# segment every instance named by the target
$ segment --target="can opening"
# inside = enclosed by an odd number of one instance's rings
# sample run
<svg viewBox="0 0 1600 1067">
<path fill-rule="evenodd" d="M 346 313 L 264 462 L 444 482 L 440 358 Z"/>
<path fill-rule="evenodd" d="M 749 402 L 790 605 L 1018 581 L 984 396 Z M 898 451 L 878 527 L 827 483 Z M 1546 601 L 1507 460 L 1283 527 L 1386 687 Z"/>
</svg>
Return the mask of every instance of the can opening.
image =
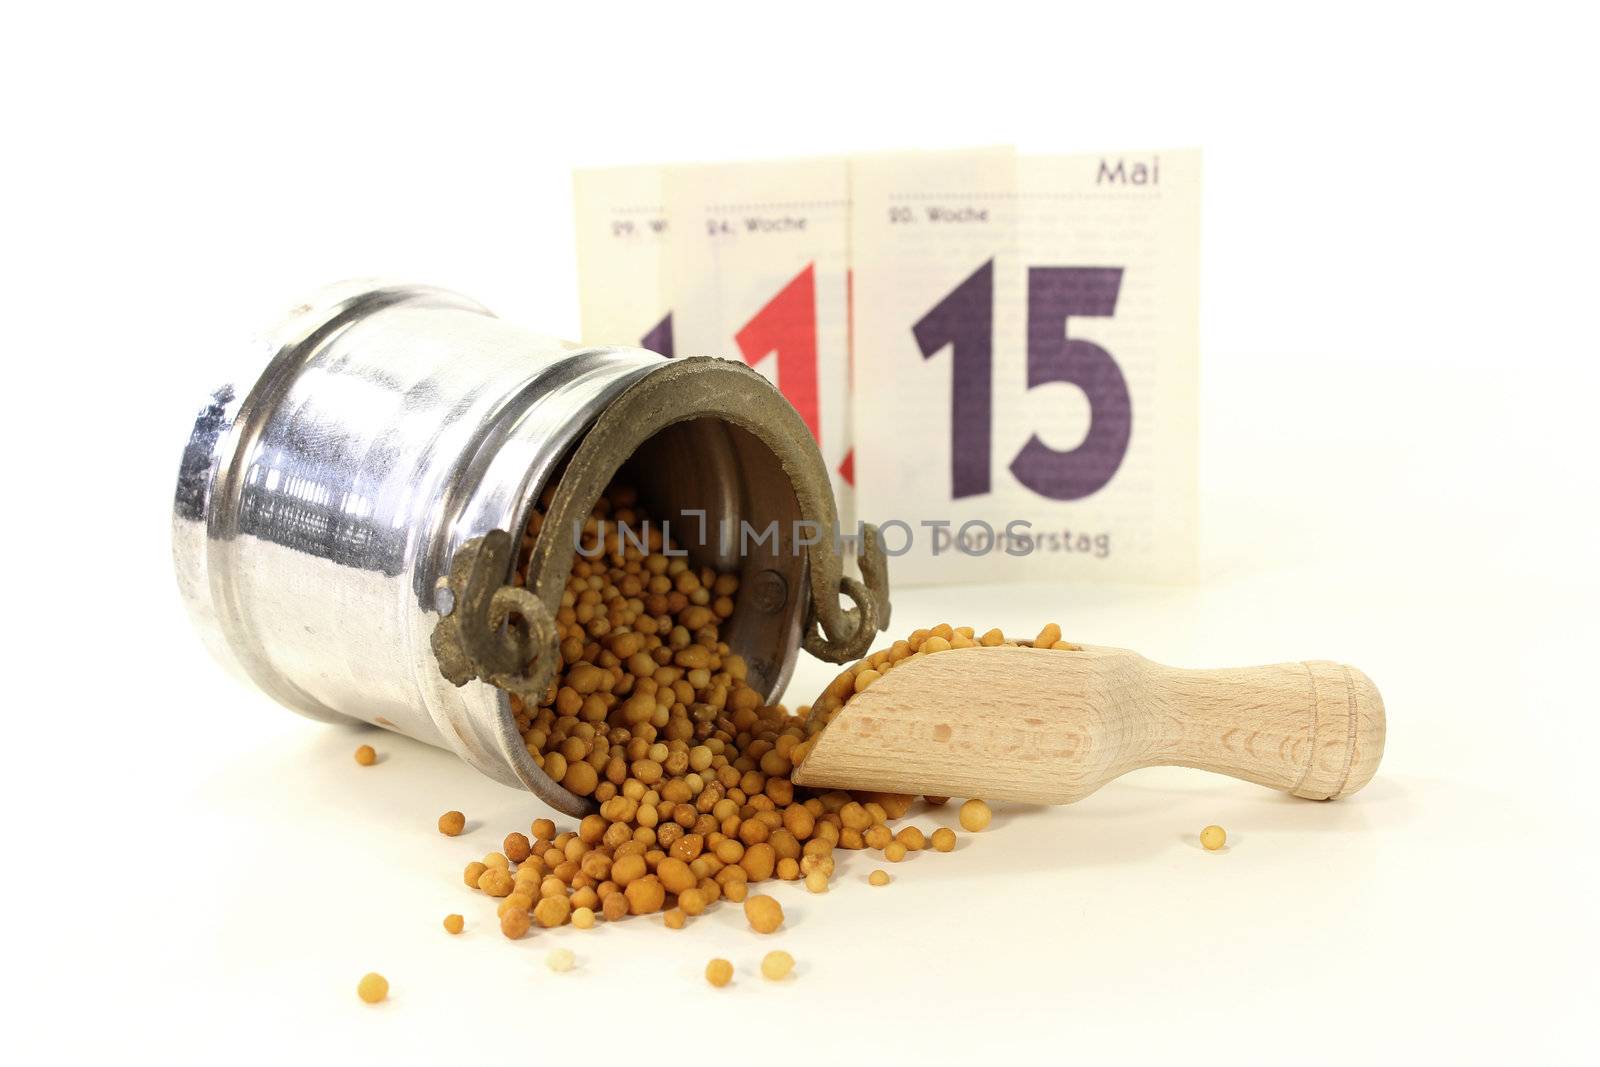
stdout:
<svg viewBox="0 0 1600 1067">
<path fill-rule="evenodd" d="M 584 483 L 580 489 L 585 518 L 611 485 L 632 488 L 647 523 L 694 567 L 739 576 L 732 614 L 720 624 L 720 637 L 747 664 L 747 681 L 771 704 L 781 696 L 794 666 L 806 616 L 807 560 L 803 545 L 796 545 L 797 524 L 804 516 L 796 493 L 775 452 L 754 434 L 715 416 L 701 416 L 666 425 L 637 445 L 606 478 Z M 521 542 L 510 578 L 548 601 L 548 582 L 564 588 L 571 573 L 539 572 L 533 545 L 547 537 L 571 542 L 582 559 L 582 518 L 568 531 L 545 526 L 534 539 L 528 532 L 536 510 L 543 514 L 569 474 L 570 453 L 555 469 L 543 486 L 531 486 L 520 517 Z M 591 801 L 573 796 L 530 763 L 522 768 L 537 794 L 561 810 L 587 808 Z M 512 728 L 516 717 L 509 692 L 496 693 L 502 721 Z"/>
<path fill-rule="evenodd" d="M 605 483 L 631 486 L 649 520 L 691 564 L 740 577 L 733 615 L 721 625 L 723 640 L 748 664 L 750 684 L 770 702 L 780 697 L 792 670 L 805 619 L 806 555 L 796 543 L 797 522 L 803 518 L 798 499 L 777 456 L 756 435 L 709 415 L 668 425 L 637 446 Z M 540 499 L 548 501 L 566 473 L 563 461 L 545 486 L 535 488 L 523 511 L 521 530 L 525 531 Z M 532 545 L 526 539 L 519 554 L 519 572 L 525 577 Z M 586 503 L 590 510 L 604 490 L 602 486 Z M 565 582 L 567 576 L 544 575 L 543 580 Z M 576 542 L 578 530 L 564 532 Z"/>
<path fill-rule="evenodd" d="M 703 417 L 667 426 L 645 442 L 623 466 L 619 476 L 634 487 L 651 516 L 670 525 L 671 537 L 695 565 L 740 576 L 734 611 L 723 627 L 724 640 L 749 666 L 749 681 L 770 703 L 778 699 L 787 683 L 805 619 L 805 553 L 795 543 L 796 522 L 803 517 L 791 483 L 771 449 L 751 433 L 714 417 Z"/>
<path fill-rule="evenodd" d="M 615 398 L 569 448 L 563 462 L 527 471 L 512 535 L 500 528 L 467 541 L 456 551 L 448 584 L 463 590 L 465 609 L 441 618 L 431 641 L 443 679 L 458 687 L 475 677 L 489 683 L 500 710 L 488 739 L 517 780 L 559 810 L 581 815 L 593 802 L 565 790 L 526 752 L 511 695 L 528 707 L 557 695 L 549 684 L 563 668 L 559 619 L 572 573 L 585 550 L 585 526 L 608 487 L 620 483 L 633 491 L 643 516 L 666 529 L 649 531 L 658 546 L 663 533 L 694 567 L 739 576 L 738 588 L 717 638 L 744 662 L 747 688 L 769 705 L 783 693 L 800 646 L 834 663 L 859 656 L 888 616 L 883 574 L 875 585 L 843 577 L 835 535 L 837 510 L 814 440 L 793 409 L 767 381 L 744 366 L 706 357 L 666 361 Z M 850 596 L 856 607 L 841 609 L 840 594 Z M 536 512 L 538 537 L 525 536 Z"/>
</svg>

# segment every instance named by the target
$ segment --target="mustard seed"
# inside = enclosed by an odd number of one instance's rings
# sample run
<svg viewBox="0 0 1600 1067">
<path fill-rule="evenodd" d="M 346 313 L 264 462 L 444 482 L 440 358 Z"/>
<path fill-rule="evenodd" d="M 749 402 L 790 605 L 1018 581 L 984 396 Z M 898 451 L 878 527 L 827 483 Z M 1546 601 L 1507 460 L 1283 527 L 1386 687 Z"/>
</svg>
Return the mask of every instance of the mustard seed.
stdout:
<svg viewBox="0 0 1600 1067">
<path fill-rule="evenodd" d="M 464 927 L 464 919 L 462 915 L 453 913 L 446 916 L 443 921 L 444 930 L 453 935 L 461 933 Z"/>
<path fill-rule="evenodd" d="M 748 897 L 743 906 L 749 925 L 759 933 L 768 934 L 775 932 L 784 922 L 784 913 L 778 901 L 770 896 L 762 894 Z"/>
<path fill-rule="evenodd" d="M 532 923 L 530 915 L 525 909 L 517 908 L 506 911 L 500 918 L 500 927 L 504 936 L 513 940 L 519 939 L 528 933 Z"/>
<path fill-rule="evenodd" d="M 556 928 L 566 923 L 571 913 L 571 906 L 567 897 L 560 895 L 542 897 L 533 908 L 532 919 L 544 928 Z"/>
<path fill-rule="evenodd" d="M 531 852 L 530 842 L 526 836 L 517 832 L 512 832 L 505 837 L 503 844 L 503 853 L 513 863 L 521 864 L 528 859 Z"/>
<path fill-rule="evenodd" d="M 368 1004 L 376 1004 L 386 999 L 389 991 L 389 983 L 385 977 L 374 972 L 367 974 L 360 979 L 357 990 L 359 997 Z"/>
<path fill-rule="evenodd" d="M 586 930 L 593 928 L 596 921 L 596 914 L 589 906 L 581 906 L 573 909 L 570 922 L 575 928 Z"/>
<path fill-rule="evenodd" d="M 884 858 L 890 862 L 899 863 L 906 857 L 908 851 L 905 845 L 899 840 L 893 840 L 883 850 Z"/>
<path fill-rule="evenodd" d="M 665 890 L 660 882 L 652 878 L 641 878 L 629 884 L 624 892 L 630 914 L 649 914 L 661 909 L 665 902 Z"/>
<path fill-rule="evenodd" d="M 926 837 L 920 828 L 913 826 L 907 826 L 898 831 L 895 835 L 895 840 L 903 844 L 908 851 L 919 851 L 926 847 L 927 843 Z"/>
<path fill-rule="evenodd" d="M 844 828 L 860 832 L 865 831 L 875 824 L 873 818 L 864 805 L 851 801 L 845 805 L 838 813 Z"/>
<path fill-rule="evenodd" d="M 974 798 L 964 802 L 959 810 L 959 821 L 964 830 L 971 832 L 981 832 L 989 826 L 992 816 L 991 808 L 982 800 Z"/>
<path fill-rule="evenodd" d="M 438 828 L 440 833 L 452 837 L 461 834 L 465 826 L 465 817 L 463 813 L 451 810 L 441 815 L 438 820 Z"/>
<path fill-rule="evenodd" d="M 947 827 L 941 827 L 933 832 L 930 838 L 930 843 L 935 850 L 944 853 L 953 851 L 957 843 L 957 836 L 954 831 Z"/>
<path fill-rule="evenodd" d="M 717 988 L 725 987 L 732 979 L 734 971 L 732 964 L 726 959 L 714 958 L 705 966 L 705 977 L 708 983 Z"/>
<path fill-rule="evenodd" d="M 688 864 L 677 858 L 669 857 L 660 861 L 655 872 L 668 893 L 680 894 L 695 887 L 698 880 L 691 871 Z"/>
<path fill-rule="evenodd" d="M 831 854 L 812 853 L 804 856 L 801 861 L 801 870 L 806 876 L 819 871 L 826 877 L 831 878 L 835 870 L 835 861 Z"/>
<path fill-rule="evenodd" d="M 511 876 L 506 870 L 495 867 L 488 867 L 481 874 L 478 883 L 478 888 L 490 896 L 502 898 L 510 895 L 514 887 L 514 883 Z"/>
<path fill-rule="evenodd" d="M 763 842 L 750 846 L 745 852 L 739 863 L 745 872 L 749 881 L 762 881 L 772 877 L 777 861 L 775 850 L 770 844 Z"/>
<path fill-rule="evenodd" d="M 675 907 L 664 912 L 663 919 L 665 926 L 670 929 L 681 929 L 685 926 L 687 913 L 680 907 Z"/>
<path fill-rule="evenodd" d="M 375 750 L 369 745 L 361 745 L 355 751 L 354 757 L 356 762 L 362 766 L 371 766 L 376 762 L 377 756 Z"/>
<path fill-rule="evenodd" d="M 792 971 L 796 962 L 791 954 L 782 950 L 775 950 L 765 955 L 761 963 L 761 970 L 764 977 L 769 980 L 776 981 L 784 980 Z"/>
<path fill-rule="evenodd" d="M 1200 842 L 1205 849 L 1212 851 L 1220 850 L 1226 842 L 1226 831 L 1221 826 L 1213 824 L 1206 827 L 1200 832 Z"/>
<path fill-rule="evenodd" d="M 463 874 L 464 883 L 472 888 L 478 888 L 479 881 L 488 867 L 480 862 L 475 861 L 466 865 Z"/>
<path fill-rule="evenodd" d="M 614 860 L 611 867 L 611 880 L 616 882 L 619 887 L 625 888 L 634 881 L 645 876 L 648 868 L 643 857 L 635 854 L 628 854 Z"/>
<path fill-rule="evenodd" d="M 812 893 L 819 894 L 827 892 L 829 887 L 828 876 L 826 872 L 820 869 L 814 869 L 805 876 L 804 883 L 807 890 Z"/>
<path fill-rule="evenodd" d="M 532 911 L 534 902 L 531 896 L 514 890 L 511 894 L 504 898 L 496 910 L 497 918 L 503 918 L 510 911 L 519 910 L 525 913 Z"/>
<path fill-rule="evenodd" d="M 872 802 L 883 810 L 887 818 L 897 820 L 904 817 L 908 812 L 914 800 L 912 795 L 878 792 L 872 794 Z"/>
<path fill-rule="evenodd" d="M 868 881 L 873 886 L 885 886 L 889 884 L 891 880 L 890 875 L 885 871 L 881 869 L 876 869 L 869 874 Z"/>
<path fill-rule="evenodd" d="M 558 973 L 564 973 L 572 970 L 575 964 L 575 954 L 568 948 L 557 948 L 548 953 L 545 960 L 547 967 L 552 971 Z"/>
</svg>

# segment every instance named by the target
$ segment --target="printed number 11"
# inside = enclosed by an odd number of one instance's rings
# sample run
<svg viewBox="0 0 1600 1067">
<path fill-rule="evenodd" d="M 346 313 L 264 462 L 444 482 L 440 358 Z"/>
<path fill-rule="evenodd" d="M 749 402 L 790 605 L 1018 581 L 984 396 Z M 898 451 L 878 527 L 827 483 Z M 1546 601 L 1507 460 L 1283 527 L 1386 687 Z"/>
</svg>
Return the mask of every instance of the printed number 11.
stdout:
<svg viewBox="0 0 1600 1067">
<path fill-rule="evenodd" d="M 1008 468 L 1019 482 L 1040 495 L 1061 501 L 1081 499 L 1104 487 L 1116 473 L 1128 448 L 1132 418 L 1130 397 L 1123 374 L 1111 354 L 1095 343 L 1065 336 L 1070 316 L 1112 316 L 1122 280 L 1122 268 L 1034 267 L 1028 270 L 1027 388 L 1063 381 L 1080 386 L 1090 402 L 1090 427 L 1080 446 L 1065 452 L 1052 449 L 1033 433 Z M 956 499 L 990 492 L 993 406 L 993 262 L 991 258 L 914 324 L 913 333 L 924 358 L 931 358 L 948 346 L 952 349 L 951 458 L 952 497 Z"/>
</svg>

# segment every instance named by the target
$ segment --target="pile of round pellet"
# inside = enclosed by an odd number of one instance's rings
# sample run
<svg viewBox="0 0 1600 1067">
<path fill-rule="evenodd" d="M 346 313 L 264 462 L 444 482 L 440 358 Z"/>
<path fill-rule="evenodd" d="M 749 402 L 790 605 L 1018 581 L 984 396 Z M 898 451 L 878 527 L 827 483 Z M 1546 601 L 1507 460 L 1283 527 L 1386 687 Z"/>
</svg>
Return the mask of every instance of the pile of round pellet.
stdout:
<svg viewBox="0 0 1600 1067">
<path fill-rule="evenodd" d="M 739 579 L 688 563 L 644 516 L 630 490 L 615 487 L 598 502 L 582 531 L 578 556 L 555 617 L 562 662 L 549 689 L 537 703 L 511 698 L 512 711 L 531 758 L 572 793 L 594 799 L 599 809 L 565 832 L 543 817 L 506 836 L 501 849 L 467 865 L 465 883 L 496 899 L 501 932 L 517 939 L 534 927 L 578 926 L 661 912 L 665 925 L 676 930 L 723 899 L 742 904 L 751 928 L 767 934 L 783 926 L 783 908 L 769 895 L 752 893 L 749 885 L 775 879 L 803 883 L 811 893 L 826 893 L 836 870 L 836 850 L 876 849 L 891 863 L 923 851 L 952 852 L 957 841 L 953 830 L 889 826 L 906 816 L 916 798 L 895 794 L 830 791 L 812 794 L 792 784 L 789 772 L 839 707 L 899 663 L 953 648 L 1008 643 L 998 629 L 976 638 L 973 628 L 943 625 L 919 631 L 849 667 L 832 683 L 815 709 L 771 706 L 747 682 L 747 664 L 721 638 L 720 627 L 732 614 Z M 988 807 L 968 800 L 958 821 L 973 832 L 989 825 Z M 544 519 L 537 512 L 523 537 L 520 582 Z M 1038 647 L 1071 648 L 1052 624 L 1032 643 Z M 451 812 L 439 829 L 458 833 L 464 818 Z M 931 807 L 949 798 L 929 797 Z"/>
</svg>

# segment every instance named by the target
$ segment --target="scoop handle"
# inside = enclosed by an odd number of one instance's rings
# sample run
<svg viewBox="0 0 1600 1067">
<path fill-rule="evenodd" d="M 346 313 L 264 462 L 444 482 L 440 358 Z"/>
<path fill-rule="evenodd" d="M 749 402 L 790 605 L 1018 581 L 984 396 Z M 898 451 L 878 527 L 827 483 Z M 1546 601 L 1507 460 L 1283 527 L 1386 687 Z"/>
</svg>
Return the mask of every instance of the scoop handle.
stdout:
<svg viewBox="0 0 1600 1067">
<path fill-rule="evenodd" d="M 1383 700 L 1371 680 L 1355 667 L 1327 661 L 1309 661 L 1248 668 L 1189 670 L 1154 666 L 1144 682 L 1162 726 L 1149 763 L 1200 768 L 1251 781 L 1309 799 L 1330 800 L 1351 794 L 1371 780 L 1383 755 L 1386 727 Z"/>
</svg>

